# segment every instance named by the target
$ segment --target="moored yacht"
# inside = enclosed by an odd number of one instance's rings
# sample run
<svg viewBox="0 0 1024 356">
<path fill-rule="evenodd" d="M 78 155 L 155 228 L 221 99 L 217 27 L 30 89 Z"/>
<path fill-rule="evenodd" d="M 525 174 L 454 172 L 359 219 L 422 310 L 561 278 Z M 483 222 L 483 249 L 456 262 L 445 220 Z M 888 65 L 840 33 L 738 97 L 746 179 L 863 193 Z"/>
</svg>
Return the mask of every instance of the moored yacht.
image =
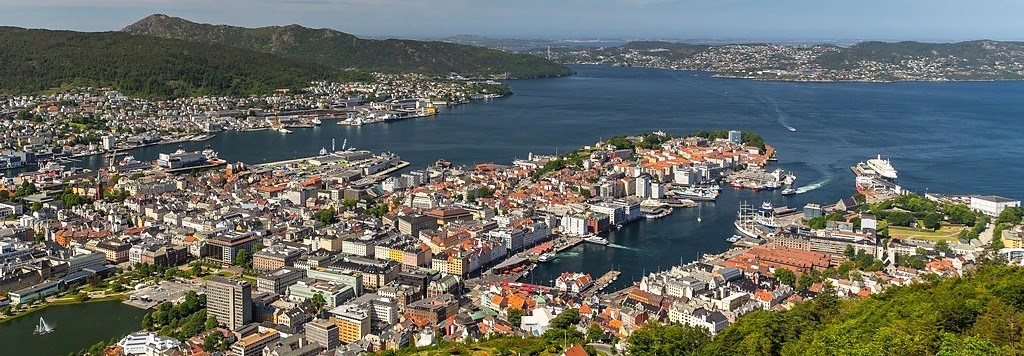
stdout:
<svg viewBox="0 0 1024 356">
<path fill-rule="evenodd" d="M 590 235 L 584 236 L 583 240 L 587 242 L 592 243 L 603 245 L 607 245 L 609 242 L 608 240 L 602 237 L 595 235 Z"/>
</svg>

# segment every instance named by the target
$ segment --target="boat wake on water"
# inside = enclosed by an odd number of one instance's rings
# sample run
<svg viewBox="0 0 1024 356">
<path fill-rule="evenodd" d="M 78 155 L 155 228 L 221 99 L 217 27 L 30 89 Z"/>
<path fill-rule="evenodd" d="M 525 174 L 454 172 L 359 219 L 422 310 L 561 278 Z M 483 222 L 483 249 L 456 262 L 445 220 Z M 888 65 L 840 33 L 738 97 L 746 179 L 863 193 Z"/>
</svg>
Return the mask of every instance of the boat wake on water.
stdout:
<svg viewBox="0 0 1024 356">
<path fill-rule="evenodd" d="M 561 252 L 563 253 L 559 253 L 555 256 L 560 257 L 575 257 L 579 256 L 579 253 L 577 252 Z"/>
<path fill-rule="evenodd" d="M 777 122 L 782 126 L 788 129 L 789 131 L 794 132 L 796 131 L 796 128 L 788 124 L 786 120 L 786 116 L 782 112 L 775 101 L 772 99 L 768 99 L 772 106 L 777 116 Z"/>
<path fill-rule="evenodd" d="M 635 251 L 639 251 L 635 248 L 633 248 L 615 244 L 614 243 L 612 244 L 606 245 L 609 247 L 620 249 Z"/>
<path fill-rule="evenodd" d="M 834 178 L 831 172 L 825 171 L 822 178 L 807 185 L 796 189 L 796 194 L 800 194 L 808 192 L 822 187 L 830 182 Z"/>
</svg>

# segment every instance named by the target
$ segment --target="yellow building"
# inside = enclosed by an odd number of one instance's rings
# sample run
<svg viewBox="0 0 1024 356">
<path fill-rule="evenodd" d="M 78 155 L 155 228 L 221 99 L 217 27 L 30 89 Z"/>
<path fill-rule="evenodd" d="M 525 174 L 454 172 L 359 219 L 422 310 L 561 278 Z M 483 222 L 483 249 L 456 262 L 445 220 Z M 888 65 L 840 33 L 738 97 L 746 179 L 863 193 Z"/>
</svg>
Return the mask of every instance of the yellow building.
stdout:
<svg viewBox="0 0 1024 356">
<path fill-rule="evenodd" d="M 1002 231 L 1002 235 L 1001 239 L 1005 248 L 1024 248 L 1024 237 L 1020 231 L 1016 229 L 1008 229 Z"/>
<path fill-rule="evenodd" d="M 403 258 L 403 251 L 399 249 L 391 248 L 389 248 L 388 253 L 388 259 L 398 262 L 402 262 Z"/>
<path fill-rule="evenodd" d="M 370 332 L 370 316 L 368 310 L 359 306 L 349 305 L 342 305 L 329 311 L 330 315 L 329 320 L 338 327 L 338 337 L 341 342 L 347 344 L 359 340 Z"/>
<path fill-rule="evenodd" d="M 478 257 L 477 255 L 463 251 L 458 251 L 451 254 L 450 253 L 447 261 L 447 268 L 446 272 L 449 274 L 459 276 L 464 276 L 472 271 L 474 263 L 474 259 Z"/>
</svg>

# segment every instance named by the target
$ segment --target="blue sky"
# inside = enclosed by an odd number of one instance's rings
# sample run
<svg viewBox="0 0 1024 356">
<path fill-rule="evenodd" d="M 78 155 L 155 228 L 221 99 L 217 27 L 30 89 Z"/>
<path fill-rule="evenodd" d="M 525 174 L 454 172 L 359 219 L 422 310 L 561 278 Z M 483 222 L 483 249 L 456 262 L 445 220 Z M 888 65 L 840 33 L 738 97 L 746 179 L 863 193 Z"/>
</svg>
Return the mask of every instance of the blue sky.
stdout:
<svg viewBox="0 0 1024 356">
<path fill-rule="evenodd" d="M 52 0 L 12 1 L 0 0 L 0 25 L 24 27 L 93 31 L 116 30 L 151 13 L 164 13 L 200 22 L 252 27 L 295 23 L 311 27 L 328 27 L 359 35 L 438 38 L 459 34 L 474 34 L 498 37 L 544 38 L 561 37 L 649 38 L 835 39 L 938 40 L 991 39 L 1024 40 L 1024 0 L 749 0 L 397 0 Z"/>
</svg>

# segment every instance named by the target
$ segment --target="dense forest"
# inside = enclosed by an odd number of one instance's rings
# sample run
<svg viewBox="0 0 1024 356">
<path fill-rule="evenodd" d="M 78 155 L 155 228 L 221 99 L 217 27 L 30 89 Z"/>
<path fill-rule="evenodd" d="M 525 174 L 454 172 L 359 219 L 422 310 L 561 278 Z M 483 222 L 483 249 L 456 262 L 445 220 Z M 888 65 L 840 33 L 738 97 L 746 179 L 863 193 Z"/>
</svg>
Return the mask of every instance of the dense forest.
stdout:
<svg viewBox="0 0 1024 356">
<path fill-rule="evenodd" d="M 129 95 L 148 97 L 167 97 L 198 96 L 215 94 L 240 95 L 268 92 L 277 88 L 301 87 L 313 80 L 336 79 L 341 71 L 323 66 L 227 46 L 200 43 L 115 32 L 89 33 L 0 27 L 0 94 L 16 95 L 34 93 L 69 86 L 111 86 Z"/>
<path fill-rule="evenodd" d="M 252 28 L 194 23 L 184 19 L 157 14 L 145 18 L 126 27 L 121 31 L 137 34 L 232 46 L 335 67 L 386 72 L 415 71 L 442 74 L 456 72 L 465 75 L 499 75 L 507 73 L 513 78 L 525 78 L 567 75 L 573 73 L 568 68 L 536 56 L 444 42 L 389 39 L 385 40 L 364 39 L 353 35 L 329 29 L 314 29 L 295 25 Z"/>
</svg>

